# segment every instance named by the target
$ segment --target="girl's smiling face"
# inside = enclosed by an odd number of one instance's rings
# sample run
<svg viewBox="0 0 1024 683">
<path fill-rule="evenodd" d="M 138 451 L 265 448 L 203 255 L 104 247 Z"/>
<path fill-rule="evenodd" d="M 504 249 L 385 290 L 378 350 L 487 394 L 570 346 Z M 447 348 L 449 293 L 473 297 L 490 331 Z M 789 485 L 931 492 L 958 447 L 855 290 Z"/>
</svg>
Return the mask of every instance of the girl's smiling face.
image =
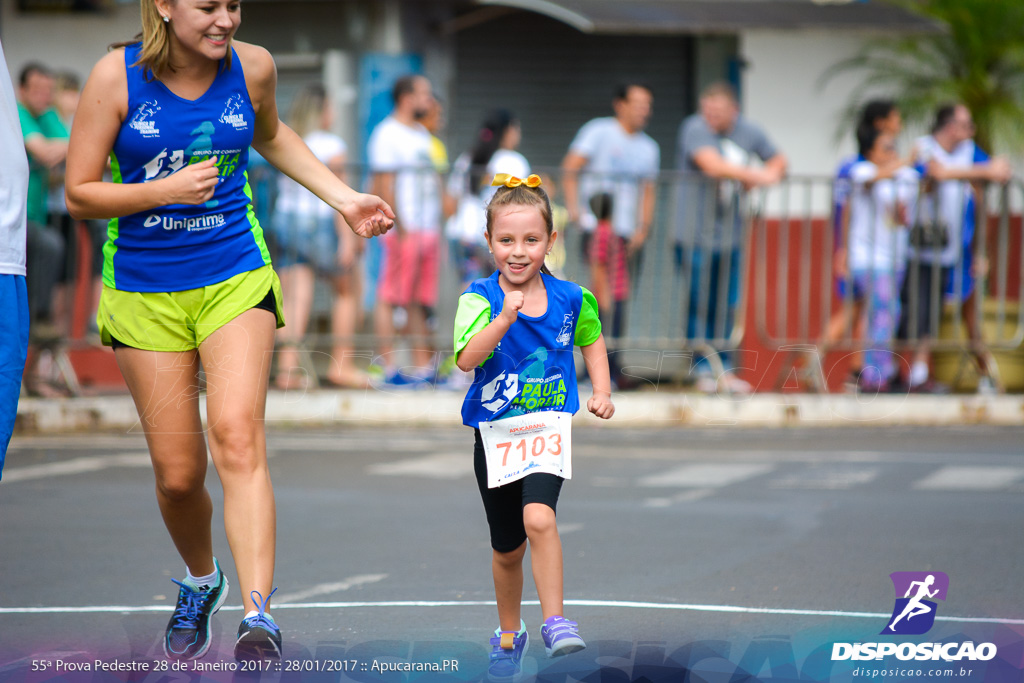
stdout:
<svg viewBox="0 0 1024 683">
<path fill-rule="evenodd" d="M 498 269 L 508 282 L 514 286 L 522 286 L 537 276 L 544 264 L 544 259 L 557 237 L 557 232 L 548 233 L 547 226 L 539 208 L 532 206 L 509 205 L 497 209 L 494 215 L 491 231 L 487 239 Z"/>
</svg>

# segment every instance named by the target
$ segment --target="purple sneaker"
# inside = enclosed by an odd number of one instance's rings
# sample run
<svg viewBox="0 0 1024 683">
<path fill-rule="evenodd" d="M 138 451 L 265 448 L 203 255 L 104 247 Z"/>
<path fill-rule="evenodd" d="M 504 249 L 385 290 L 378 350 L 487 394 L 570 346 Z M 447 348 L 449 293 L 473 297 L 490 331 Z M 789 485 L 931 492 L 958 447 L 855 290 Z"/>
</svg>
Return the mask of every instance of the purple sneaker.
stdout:
<svg viewBox="0 0 1024 683">
<path fill-rule="evenodd" d="M 488 675 L 488 680 L 494 683 L 514 683 L 521 678 L 523 657 L 528 649 L 529 639 L 524 622 L 521 621 L 521 627 L 520 632 L 495 630 L 494 635 L 489 641 L 493 648 L 489 656 Z"/>
<path fill-rule="evenodd" d="M 585 649 L 586 645 L 578 633 L 578 624 L 568 620 L 561 616 L 552 616 L 545 620 L 541 630 L 547 656 L 554 657 L 568 654 Z"/>
</svg>

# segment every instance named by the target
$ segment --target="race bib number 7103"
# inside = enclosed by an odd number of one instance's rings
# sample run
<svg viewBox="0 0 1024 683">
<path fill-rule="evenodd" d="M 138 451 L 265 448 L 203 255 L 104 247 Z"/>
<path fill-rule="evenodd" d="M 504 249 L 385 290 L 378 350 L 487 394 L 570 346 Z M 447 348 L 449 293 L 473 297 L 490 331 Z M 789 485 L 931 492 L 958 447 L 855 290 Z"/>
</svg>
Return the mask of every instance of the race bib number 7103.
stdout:
<svg viewBox="0 0 1024 683">
<path fill-rule="evenodd" d="M 529 474 L 542 472 L 554 474 L 565 479 L 571 479 L 571 414 L 562 412 L 542 411 L 479 424 L 487 462 L 487 478 L 488 488 L 495 488 L 520 479 Z"/>
</svg>

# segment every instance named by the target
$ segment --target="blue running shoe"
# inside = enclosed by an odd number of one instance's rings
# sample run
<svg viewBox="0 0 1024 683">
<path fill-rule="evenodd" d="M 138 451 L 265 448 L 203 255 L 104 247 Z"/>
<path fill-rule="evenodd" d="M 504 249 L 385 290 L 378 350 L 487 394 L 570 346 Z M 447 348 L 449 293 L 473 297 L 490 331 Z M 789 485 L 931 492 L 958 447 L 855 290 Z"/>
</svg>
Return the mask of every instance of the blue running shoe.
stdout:
<svg viewBox="0 0 1024 683">
<path fill-rule="evenodd" d="M 242 661 L 249 660 L 280 659 L 282 651 L 282 640 L 280 630 L 270 615 L 265 613 L 266 607 L 272 595 L 278 589 L 274 588 L 265 600 L 258 591 L 252 591 L 251 596 L 254 602 L 259 605 L 258 614 L 244 618 L 239 626 L 237 639 L 234 652 L 235 659 Z"/>
<path fill-rule="evenodd" d="M 228 581 L 214 558 L 219 581 L 214 585 L 195 586 L 189 580 L 183 581 L 171 580 L 180 587 L 176 607 L 168 625 L 163 644 L 164 652 L 168 658 L 184 660 L 196 659 L 204 655 L 210 647 L 210 617 L 218 611 L 226 599 L 228 591 Z"/>
<path fill-rule="evenodd" d="M 489 656 L 488 675 L 488 680 L 494 683 L 514 683 L 521 678 L 522 670 L 522 660 L 528 649 L 529 639 L 524 622 L 521 621 L 521 627 L 520 632 L 495 630 L 495 636 L 489 640 L 493 648 Z"/>
<path fill-rule="evenodd" d="M 426 389 L 433 386 L 432 380 L 434 376 L 429 371 L 418 369 L 410 369 L 406 372 L 396 370 L 379 378 L 371 377 L 371 384 L 376 384 L 376 388 L 398 388 L 411 390 Z"/>
<path fill-rule="evenodd" d="M 544 642 L 547 656 L 554 657 L 568 654 L 585 649 L 586 645 L 578 633 L 578 624 L 568 620 L 561 616 L 553 616 L 546 619 L 541 629 L 542 638 Z"/>
</svg>

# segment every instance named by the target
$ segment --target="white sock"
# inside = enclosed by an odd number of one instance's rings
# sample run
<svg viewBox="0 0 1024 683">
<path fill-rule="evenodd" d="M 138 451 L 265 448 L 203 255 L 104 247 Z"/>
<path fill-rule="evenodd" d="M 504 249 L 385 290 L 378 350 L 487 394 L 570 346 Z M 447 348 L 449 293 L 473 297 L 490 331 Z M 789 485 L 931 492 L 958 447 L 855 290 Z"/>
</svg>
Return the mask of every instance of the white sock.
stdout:
<svg viewBox="0 0 1024 683">
<path fill-rule="evenodd" d="M 247 612 L 243 619 L 243 620 L 258 616 L 260 613 L 256 610 L 252 610 Z M 275 623 L 270 613 L 271 612 L 265 612 L 263 617 L 269 618 L 271 622 Z"/>
<path fill-rule="evenodd" d="M 215 568 L 214 572 L 208 575 L 199 577 L 194 576 L 188 568 L 186 568 L 187 576 L 187 581 L 197 588 L 204 586 L 215 586 L 220 572 Z"/>
<path fill-rule="evenodd" d="M 912 386 L 923 384 L 928 378 L 929 374 L 929 369 L 927 363 L 920 361 L 916 361 L 912 366 L 909 377 L 909 384 Z"/>
</svg>

